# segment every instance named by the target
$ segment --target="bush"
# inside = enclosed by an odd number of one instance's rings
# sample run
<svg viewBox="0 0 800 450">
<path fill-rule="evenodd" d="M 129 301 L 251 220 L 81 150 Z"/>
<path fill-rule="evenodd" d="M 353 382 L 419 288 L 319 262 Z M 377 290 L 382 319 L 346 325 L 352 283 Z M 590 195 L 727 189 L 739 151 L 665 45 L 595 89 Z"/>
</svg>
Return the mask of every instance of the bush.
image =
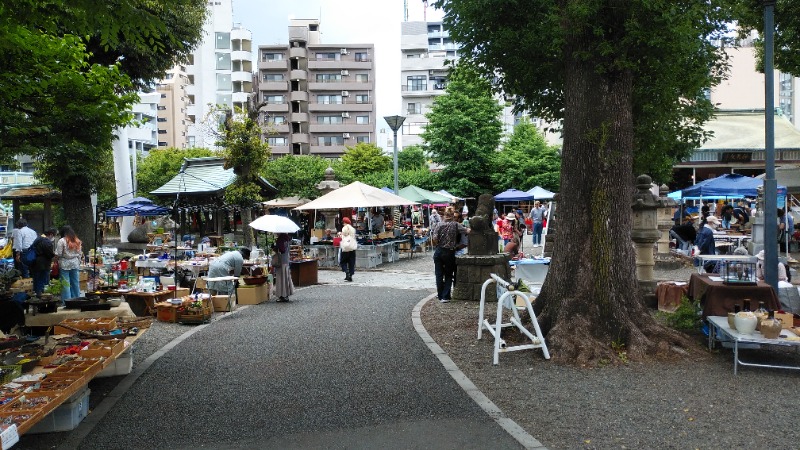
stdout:
<svg viewBox="0 0 800 450">
<path fill-rule="evenodd" d="M 673 313 L 658 312 L 657 317 L 667 325 L 675 329 L 683 331 L 695 331 L 700 329 L 701 323 L 701 319 L 699 301 L 693 301 L 684 295 L 681 299 L 681 303 Z"/>
</svg>

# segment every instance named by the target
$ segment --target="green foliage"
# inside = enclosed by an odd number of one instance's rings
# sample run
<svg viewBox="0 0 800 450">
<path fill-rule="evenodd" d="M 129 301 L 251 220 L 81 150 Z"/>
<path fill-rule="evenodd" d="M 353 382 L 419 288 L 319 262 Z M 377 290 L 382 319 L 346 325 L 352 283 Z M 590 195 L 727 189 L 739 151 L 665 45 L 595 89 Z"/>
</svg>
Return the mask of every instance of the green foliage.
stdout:
<svg viewBox="0 0 800 450">
<path fill-rule="evenodd" d="M 421 135 L 434 162 L 443 165 L 439 179 L 454 195 L 475 197 L 484 192 L 495 191 L 490 176 L 493 170 L 495 151 L 499 145 L 502 131 L 502 126 L 499 116 L 502 109 L 492 95 L 490 84 L 478 77 L 477 72 L 466 66 L 457 66 L 452 69 L 445 94 L 436 98 L 432 109 L 426 116 L 429 122 L 425 130 Z"/>
<path fill-rule="evenodd" d="M 414 170 L 414 169 L 427 168 L 427 159 L 424 151 L 422 147 L 418 145 L 414 145 L 412 146 L 406 147 L 398 152 L 398 166 L 399 170 L 407 169 Z"/>
<path fill-rule="evenodd" d="M 608 80 L 628 80 L 633 93 L 632 104 L 619 106 L 630 114 L 627 119 L 633 122 L 634 140 L 625 152 L 634 152 L 635 173 L 650 173 L 657 183 L 671 179 L 671 165 L 699 146 L 705 137 L 702 126 L 711 116 L 714 107 L 705 97 L 706 89 L 720 82 L 725 66 L 725 57 L 712 43 L 725 32 L 730 13 L 727 1 L 696 2 L 692 0 L 632 0 L 622 8 L 613 8 L 600 1 L 584 0 L 564 3 L 547 0 L 439 0 L 434 4 L 445 11 L 445 22 L 453 39 L 462 45 L 460 64 L 470 64 L 506 94 L 513 97 L 516 109 L 530 111 L 552 123 L 565 119 L 565 113 L 599 105 L 565 105 L 566 82 L 573 79 L 577 87 L 586 75 L 568 71 L 568 67 L 583 67 Z M 567 136 L 578 145 L 589 136 Z M 564 122 L 567 133 L 574 123 Z M 570 150 L 566 140 L 564 152 Z"/>
<path fill-rule="evenodd" d="M 183 163 L 184 159 L 215 156 L 217 152 L 204 148 L 191 148 L 185 149 L 169 148 L 151 150 L 147 157 L 141 158 L 137 164 L 137 196 L 147 197 L 156 200 L 155 196 L 150 196 L 150 192 L 162 186 L 178 174 Z"/>
<path fill-rule="evenodd" d="M 393 162 L 391 157 L 383 153 L 382 149 L 371 143 L 359 143 L 352 147 L 348 147 L 341 159 L 342 167 L 358 179 L 360 179 L 369 174 L 391 170 Z"/>
<path fill-rule="evenodd" d="M 69 284 L 63 281 L 59 278 L 52 278 L 49 283 L 44 289 L 44 292 L 56 296 L 60 296 L 64 287 L 65 287 Z"/>
<path fill-rule="evenodd" d="M 798 52 L 798 42 L 800 42 L 800 3 L 795 0 L 777 0 L 774 11 L 774 19 L 776 27 L 774 37 L 774 65 L 777 70 L 791 74 L 796 77 L 800 77 L 800 52 Z M 740 35 L 744 37 L 754 30 L 759 32 L 763 37 L 764 29 L 764 0 L 740 0 L 736 3 L 736 15 L 740 29 Z M 764 52 L 764 42 L 762 38 L 756 40 L 756 46 L 758 58 L 756 69 L 763 72 L 764 68 L 763 56 Z"/>
<path fill-rule="evenodd" d="M 697 331 L 701 325 L 701 317 L 698 313 L 700 309 L 699 301 L 693 301 L 684 295 L 681 299 L 681 303 L 673 313 L 657 312 L 656 316 L 667 325 L 675 329 L 683 331 Z"/>
<path fill-rule="evenodd" d="M 626 346 L 624 342 L 620 340 L 616 340 L 611 343 L 612 349 L 617 355 L 621 362 L 627 364 L 629 361 L 627 354 Z"/>
<path fill-rule="evenodd" d="M 262 173 L 264 177 L 278 189 L 278 197 L 297 196 L 313 199 L 319 196 L 319 190 L 314 186 L 324 179 L 325 170 L 332 165 L 332 161 L 315 155 L 288 155 L 268 161 Z M 337 181 L 342 181 L 337 170 Z"/>
<path fill-rule="evenodd" d="M 225 123 L 221 125 L 221 135 L 216 144 L 223 148 L 222 154 L 225 159 L 224 167 L 228 169 L 232 168 L 237 176 L 236 180 L 225 189 L 225 203 L 248 207 L 264 200 L 259 192 L 261 187 L 255 183 L 264 169 L 271 154 L 269 145 L 261 139 L 262 130 L 256 120 L 258 114 L 246 114 L 242 113 L 236 114 L 227 110 Z"/>
<path fill-rule="evenodd" d="M 528 119 L 524 119 L 515 126 L 512 134 L 503 145 L 501 150 L 496 157 L 496 168 L 491 178 L 497 191 L 503 191 L 510 188 L 515 188 L 523 190 L 529 189 L 537 185 L 552 191 L 559 191 L 561 160 L 557 147 L 548 145 L 542 133 Z"/>
</svg>

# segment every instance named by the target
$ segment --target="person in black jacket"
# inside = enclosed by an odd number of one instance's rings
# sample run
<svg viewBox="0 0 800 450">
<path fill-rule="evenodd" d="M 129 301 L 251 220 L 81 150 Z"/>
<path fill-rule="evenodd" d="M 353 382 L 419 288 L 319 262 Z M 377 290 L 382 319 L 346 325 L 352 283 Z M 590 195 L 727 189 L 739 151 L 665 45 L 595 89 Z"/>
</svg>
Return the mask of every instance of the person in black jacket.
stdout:
<svg viewBox="0 0 800 450">
<path fill-rule="evenodd" d="M 53 240 L 57 232 L 55 228 L 49 228 L 44 235 L 35 239 L 32 245 L 36 252 L 36 258 L 34 262 L 30 267 L 33 280 L 33 288 L 36 295 L 39 296 L 50 281 L 50 275 L 52 262 L 55 255 L 54 250 L 54 245 Z"/>
<path fill-rule="evenodd" d="M 683 224 L 673 227 L 670 231 L 670 236 L 676 239 L 678 250 L 689 250 L 696 240 L 697 232 L 692 221 L 694 220 L 691 216 L 687 216 L 686 220 Z"/>
</svg>

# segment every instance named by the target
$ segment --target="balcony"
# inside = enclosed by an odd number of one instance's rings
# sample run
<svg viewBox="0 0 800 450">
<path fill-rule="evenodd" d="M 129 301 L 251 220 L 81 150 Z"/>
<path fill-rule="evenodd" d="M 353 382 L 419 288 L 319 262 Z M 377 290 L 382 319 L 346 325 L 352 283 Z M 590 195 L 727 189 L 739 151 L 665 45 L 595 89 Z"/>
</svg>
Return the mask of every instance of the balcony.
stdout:
<svg viewBox="0 0 800 450">
<path fill-rule="evenodd" d="M 234 104 L 239 103 L 246 104 L 248 101 L 250 94 L 251 93 L 245 92 L 236 92 L 232 93 L 232 101 Z"/>
<path fill-rule="evenodd" d="M 277 104 L 273 103 L 269 103 L 264 105 L 261 110 L 270 113 L 276 112 L 287 113 L 289 110 L 289 104 L 287 103 Z"/>
<path fill-rule="evenodd" d="M 268 121 L 264 129 L 267 134 L 288 134 L 290 131 L 290 127 L 288 123 L 282 123 L 276 124 Z"/>
<path fill-rule="evenodd" d="M 291 80 L 307 80 L 307 71 L 303 70 L 292 70 L 289 76 Z"/>
<path fill-rule="evenodd" d="M 230 37 L 232 41 L 236 40 L 243 41 L 252 41 L 252 34 L 249 30 L 240 27 L 236 27 L 231 30 Z"/>
<path fill-rule="evenodd" d="M 235 82 L 239 82 L 252 83 L 253 79 L 253 74 L 248 72 L 240 71 L 236 72 L 231 72 L 231 81 Z"/>
<path fill-rule="evenodd" d="M 258 66 L 258 70 L 280 70 L 285 71 L 289 68 L 287 60 L 270 60 L 266 61 L 259 61 Z"/>
<path fill-rule="evenodd" d="M 355 119 L 351 118 L 348 122 L 339 124 L 319 124 L 315 123 L 309 124 L 309 133 L 357 133 L 361 134 L 366 133 L 375 133 L 375 128 L 374 124 L 364 124 L 362 125 L 354 123 Z"/>
<path fill-rule="evenodd" d="M 291 135 L 291 142 L 294 144 L 308 144 L 310 139 L 308 134 L 304 133 L 295 133 Z"/>
<path fill-rule="evenodd" d="M 374 82 L 368 82 L 365 83 L 352 81 L 336 81 L 332 82 L 308 82 L 308 89 L 310 92 L 319 91 L 350 91 L 353 96 L 354 92 L 371 91 L 374 89 Z M 353 78 L 351 75 L 349 78 Z"/>
<path fill-rule="evenodd" d="M 372 61 L 339 60 L 325 60 L 308 60 L 308 66 L 309 70 L 339 70 L 343 69 L 358 70 L 369 70 L 373 68 Z"/>
<path fill-rule="evenodd" d="M 234 61 L 252 61 L 253 55 L 252 57 L 252 52 L 248 51 L 238 50 L 240 51 L 235 51 L 231 52 L 231 60 Z"/>
<path fill-rule="evenodd" d="M 270 92 L 283 93 L 288 90 L 288 81 L 262 81 L 259 85 L 258 89 L 262 92 Z"/>
<path fill-rule="evenodd" d="M 374 111 L 374 104 L 370 103 L 355 103 L 354 99 L 346 103 L 338 104 L 322 104 L 309 102 L 308 107 L 309 112 L 335 112 L 340 113 L 345 111 L 350 112 L 369 112 Z M 349 99 L 353 97 L 352 96 L 347 98 Z"/>
<path fill-rule="evenodd" d="M 346 149 L 345 145 L 335 145 L 325 146 L 313 145 L 309 148 L 312 155 L 340 156 L 345 153 Z M 354 141 L 351 145 L 355 145 Z"/>
<path fill-rule="evenodd" d="M 294 123 L 307 123 L 309 120 L 309 114 L 307 113 L 292 113 L 290 117 L 290 121 Z"/>
<path fill-rule="evenodd" d="M 273 155 L 281 155 L 281 156 L 290 154 L 291 152 L 291 148 L 287 145 L 283 146 L 271 146 L 270 150 Z"/>
<path fill-rule="evenodd" d="M 290 101 L 293 101 L 308 102 L 309 98 L 309 94 L 307 92 L 303 91 L 294 91 L 290 93 Z"/>
<path fill-rule="evenodd" d="M 289 51 L 289 58 L 307 58 L 308 56 L 308 51 L 306 48 L 298 47 L 291 47 Z"/>
</svg>

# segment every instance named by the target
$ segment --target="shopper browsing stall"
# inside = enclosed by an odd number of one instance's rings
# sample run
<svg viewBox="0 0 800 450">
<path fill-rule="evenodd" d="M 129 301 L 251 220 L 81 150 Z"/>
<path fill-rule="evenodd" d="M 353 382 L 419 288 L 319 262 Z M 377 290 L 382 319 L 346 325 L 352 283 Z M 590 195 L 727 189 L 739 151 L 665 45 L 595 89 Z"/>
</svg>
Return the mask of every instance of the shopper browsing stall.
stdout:
<svg viewBox="0 0 800 450">
<path fill-rule="evenodd" d="M 64 226 L 61 231 L 61 237 L 56 245 L 55 255 L 58 259 L 60 275 L 60 278 L 64 286 L 62 290 L 62 301 L 74 298 L 80 297 L 80 289 L 79 270 L 83 256 L 82 251 L 82 243 L 71 226 Z"/>
<path fill-rule="evenodd" d="M 290 297 L 294 292 L 294 286 L 291 275 L 289 248 L 289 234 L 281 233 L 276 243 L 272 245 L 271 249 L 273 253 L 271 261 L 275 283 L 276 296 L 278 297 L 277 302 L 288 302 Z"/>
<path fill-rule="evenodd" d="M 209 265 L 208 278 L 216 278 L 230 276 L 232 275 L 237 277 L 241 275 L 244 260 L 249 258 L 250 254 L 250 250 L 246 248 L 240 248 L 239 250 L 229 251 L 212 261 Z M 208 283 L 208 287 L 213 295 L 220 294 L 230 294 L 234 286 L 234 283 L 225 281 L 214 281 Z"/>
</svg>

